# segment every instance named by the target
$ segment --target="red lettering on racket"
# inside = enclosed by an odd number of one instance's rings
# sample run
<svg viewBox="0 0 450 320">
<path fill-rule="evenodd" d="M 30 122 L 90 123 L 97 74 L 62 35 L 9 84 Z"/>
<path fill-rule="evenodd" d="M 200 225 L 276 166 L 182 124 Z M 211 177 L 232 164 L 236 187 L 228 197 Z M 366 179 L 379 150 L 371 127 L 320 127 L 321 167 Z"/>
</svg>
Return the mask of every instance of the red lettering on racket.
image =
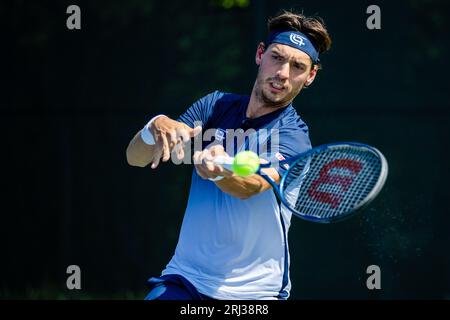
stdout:
<svg viewBox="0 0 450 320">
<path fill-rule="evenodd" d="M 343 194 L 349 189 L 355 177 L 360 171 L 362 168 L 362 164 L 358 161 L 350 159 L 337 159 L 323 166 L 319 173 L 319 178 L 313 181 L 308 191 L 309 196 L 310 196 L 317 201 L 329 204 L 334 209 L 338 207 L 342 199 Z M 320 191 L 319 188 L 322 184 L 331 184 L 340 185 L 342 192 L 339 194 L 328 192 Z M 342 175 L 330 172 L 335 168 L 343 168 L 348 170 L 353 175 Z"/>
</svg>

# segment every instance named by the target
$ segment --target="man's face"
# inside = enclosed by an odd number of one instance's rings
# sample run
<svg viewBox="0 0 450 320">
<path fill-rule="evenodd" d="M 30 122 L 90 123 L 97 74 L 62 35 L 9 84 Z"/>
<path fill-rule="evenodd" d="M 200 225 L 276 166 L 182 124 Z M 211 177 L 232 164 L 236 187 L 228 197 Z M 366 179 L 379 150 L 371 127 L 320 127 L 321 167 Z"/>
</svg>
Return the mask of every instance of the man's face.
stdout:
<svg viewBox="0 0 450 320">
<path fill-rule="evenodd" d="M 256 96 L 262 100 L 264 104 L 275 108 L 284 106 L 290 103 L 298 94 L 305 84 L 308 85 L 314 80 L 317 70 L 312 64 L 310 57 L 305 53 L 299 50 L 286 45 L 272 43 L 264 52 L 264 45 L 261 43 L 258 48 L 256 58 L 256 62 L 259 66 L 255 89 Z"/>
</svg>

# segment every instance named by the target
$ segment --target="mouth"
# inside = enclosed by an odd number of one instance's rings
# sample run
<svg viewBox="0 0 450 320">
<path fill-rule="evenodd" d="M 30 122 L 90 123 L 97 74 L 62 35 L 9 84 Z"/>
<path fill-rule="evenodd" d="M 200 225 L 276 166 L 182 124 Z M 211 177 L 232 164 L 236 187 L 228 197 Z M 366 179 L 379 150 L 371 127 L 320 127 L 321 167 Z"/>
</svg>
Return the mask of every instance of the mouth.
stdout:
<svg viewBox="0 0 450 320">
<path fill-rule="evenodd" d="M 275 82 L 270 82 L 269 85 L 271 92 L 276 93 L 280 93 L 286 88 L 281 83 Z"/>
</svg>

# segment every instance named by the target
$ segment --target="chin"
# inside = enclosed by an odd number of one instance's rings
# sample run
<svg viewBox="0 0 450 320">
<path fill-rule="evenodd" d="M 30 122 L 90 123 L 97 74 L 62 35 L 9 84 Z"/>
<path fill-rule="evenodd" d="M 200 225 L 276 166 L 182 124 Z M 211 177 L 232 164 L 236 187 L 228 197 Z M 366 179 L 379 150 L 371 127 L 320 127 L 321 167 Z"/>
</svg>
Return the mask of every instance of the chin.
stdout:
<svg viewBox="0 0 450 320">
<path fill-rule="evenodd" d="M 275 104 L 279 104 L 280 102 L 287 101 L 288 94 L 284 94 L 282 95 L 278 94 L 274 94 L 269 91 L 270 92 L 263 92 L 263 95 L 262 95 L 265 102 L 268 103 L 270 102 Z"/>
<path fill-rule="evenodd" d="M 280 103 L 281 103 L 285 100 L 284 97 L 272 97 L 267 95 L 263 95 L 263 99 L 266 104 L 266 105 L 270 107 L 270 106 L 279 107 Z"/>
</svg>

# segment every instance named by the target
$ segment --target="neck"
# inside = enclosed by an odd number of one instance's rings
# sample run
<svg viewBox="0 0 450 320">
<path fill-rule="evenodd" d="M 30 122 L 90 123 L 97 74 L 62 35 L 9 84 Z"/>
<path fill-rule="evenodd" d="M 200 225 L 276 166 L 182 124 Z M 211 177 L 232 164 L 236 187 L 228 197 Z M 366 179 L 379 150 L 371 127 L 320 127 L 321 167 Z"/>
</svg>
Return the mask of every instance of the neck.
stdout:
<svg viewBox="0 0 450 320">
<path fill-rule="evenodd" d="M 249 103 L 247 108 L 246 115 L 249 118 L 256 118 L 275 111 L 283 107 L 285 107 L 291 103 L 291 101 L 287 102 L 289 103 L 284 102 L 279 104 L 275 103 L 269 104 L 266 103 L 261 95 L 256 88 L 256 83 L 250 97 Z"/>
</svg>

